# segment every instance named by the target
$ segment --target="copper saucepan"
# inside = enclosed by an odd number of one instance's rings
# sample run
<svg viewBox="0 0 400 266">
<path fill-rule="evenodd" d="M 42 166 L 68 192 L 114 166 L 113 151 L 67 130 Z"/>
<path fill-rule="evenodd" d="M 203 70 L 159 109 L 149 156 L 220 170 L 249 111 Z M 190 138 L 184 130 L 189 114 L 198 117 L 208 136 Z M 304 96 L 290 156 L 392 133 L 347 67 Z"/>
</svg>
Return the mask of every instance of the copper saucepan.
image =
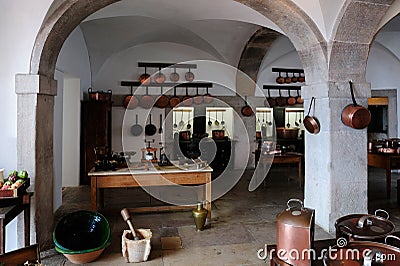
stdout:
<svg viewBox="0 0 400 266">
<path fill-rule="evenodd" d="M 353 85 L 351 81 L 349 82 L 350 86 L 351 95 L 353 103 L 348 105 L 343 109 L 341 117 L 342 121 L 345 125 L 355 129 L 362 129 L 368 126 L 371 121 L 371 115 L 370 111 L 366 108 L 362 106 L 357 104 L 355 98 L 353 90 Z"/>
<path fill-rule="evenodd" d="M 303 122 L 304 126 L 308 132 L 312 134 L 316 134 L 320 132 L 320 124 L 317 118 L 313 115 L 311 117 L 310 112 L 314 101 L 314 107 L 315 105 L 315 99 L 313 96 L 310 103 L 310 105 L 307 116 L 303 119 Z"/>
<path fill-rule="evenodd" d="M 133 95 L 133 86 L 131 86 L 131 88 L 130 95 L 126 96 L 124 99 L 124 100 L 123 104 L 126 109 L 133 109 L 137 107 L 139 103 L 139 102 L 136 96 Z"/>
<path fill-rule="evenodd" d="M 167 107 L 169 102 L 169 98 L 164 94 L 163 93 L 163 87 L 161 87 L 161 94 L 157 99 L 155 103 L 155 105 L 159 108 L 165 108 Z"/>
</svg>

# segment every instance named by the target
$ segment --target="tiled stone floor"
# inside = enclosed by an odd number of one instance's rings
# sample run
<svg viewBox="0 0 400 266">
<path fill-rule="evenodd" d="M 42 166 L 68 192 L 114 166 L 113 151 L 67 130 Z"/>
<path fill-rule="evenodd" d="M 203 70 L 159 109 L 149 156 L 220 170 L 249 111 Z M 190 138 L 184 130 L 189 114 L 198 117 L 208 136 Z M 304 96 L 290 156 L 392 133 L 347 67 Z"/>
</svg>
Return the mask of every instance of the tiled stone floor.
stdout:
<svg viewBox="0 0 400 266">
<path fill-rule="evenodd" d="M 212 227 L 197 233 L 190 211 L 140 214 L 133 214 L 134 225 L 138 228 L 150 228 L 153 232 L 151 253 L 147 262 L 134 264 L 137 265 L 270 265 L 257 258 L 257 250 L 263 248 L 265 244 L 275 243 L 276 228 L 275 227 L 276 215 L 285 208 L 287 200 L 291 198 L 303 198 L 303 193 L 298 184 L 295 171 L 289 173 L 290 181 L 287 177 L 288 173 L 279 168 L 275 168 L 270 171 L 265 187 L 261 186 L 253 192 L 247 191 L 251 171 L 246 171 L 239 183 L 224 196 L 213 202 L 212 211 Z M 369 204 L 370 212 L 378 208 L 383 208 L 391 212 L 391 219 L 399 229 L 400 227 L 400 212 L 396 202 L 395 180 L 400 176 L 393 173 L 392 197 L 391 201 L 386 200 L 385 189 L 384 171 L 377 169 L 369 169 Z M 128 229 L 127 225 L 119 214 L 106 214 L 112 228 L 112 243 L 99 258 L 89 265 L 127 265 L 121 254 L 121 237 L 123 229 Z M 57 220 L 64 214 L 75 210 L 90 209 L 90 198 L 89 187 L 82 187 L 76 188 L 67 188 L 63 194 L 63 205 L 56 213 Z M 106 200 L 111 206 L 122 209 L 132 198 L 143 203 L 150 201 L 148 196 L 136 190 L 128 189 L 106 191 Z M 182 241 L 182 248 L 168 250 L 161 247 L 161 231 L 166 228 L 176 228 Z M 61 255 L 51 251 L 46 251 L 46 256 L 43 261 L 45 265 L 73 265 Z M 320 239 L 333 237 L 317 226 L 315 238 Z"/>
</svg>

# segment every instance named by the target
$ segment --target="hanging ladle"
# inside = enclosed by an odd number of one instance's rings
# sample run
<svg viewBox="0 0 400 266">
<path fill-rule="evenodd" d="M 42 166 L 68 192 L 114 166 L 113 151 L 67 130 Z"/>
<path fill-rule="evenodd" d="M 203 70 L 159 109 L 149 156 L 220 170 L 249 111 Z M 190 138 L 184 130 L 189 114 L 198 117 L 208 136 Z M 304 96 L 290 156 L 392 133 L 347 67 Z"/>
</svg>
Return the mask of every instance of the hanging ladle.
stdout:
<svg viewBox="0 0 400 266">
<path fill-rule="evenodd" d="M 209 117 L 208 125 L 211 126 L 212 126 L 212 122 L 210 116 L 210 111 L 208 111 Z"/>
<path fill-rule="evenodd" d="M 225 125 L 224 116 L 224 111 L 222 111 L 222 119 L 220 123 L 223 127 Z"/>
<path fill-rule="evenodd" d="M 127 222 L 133 236 L 134 240 L 140 240 L 140 237 L 137 235 L 135 230 L 131 221 L 131 217 L 128 209 L 126 208 L 125 208 L 121 210 L 121 215 L 123 218 L 125 222 Z"/>
<path fill-rule="evenodd" d="M 218 128 L 219 124 L 218 117 L 218 113 L 219 112 L 215 111 L 216 116 L 216 120 L 214 122 L 215 126 L 217 126 Z"/>
<path fill-rule="evenodd" d="M 179 123 L 179 127 L 182 128 L 183 128 L 184 124 L 185 124 L 183 120 L 183 110 L 181 110 L 181 119 Z"/>
<path fill-rule="evenodd" d="M 177 122 L 176 117 L 176 111 L 173 111 L 174 115 L 174 122 L 173 127 L 176 128 L 178 127 L 177 123 L 175 122 Z"/>
<path fill-rule="evenodd" d="M 300 127 L 298 126 L 300 125 L 297 121 L 298 112 L 296 111 L 295 119 L 295 123 L 296 127 Z"/>
<path fill-rule="evenodd" d="M 188 130 L 191 129 L 190 118 L 190 114 L 188 111 L 188 118 L 187 122 L 188 120 L 187 124 L 187 128 Z"/>
<path fill-rule="evenodd" d="M 289 118 L 289 112 L 287 112 L 287 121 L 288 121 L 286 125 L 289 129 L 291 125 L 289 120 L 290 116 Z"/>
</svg>

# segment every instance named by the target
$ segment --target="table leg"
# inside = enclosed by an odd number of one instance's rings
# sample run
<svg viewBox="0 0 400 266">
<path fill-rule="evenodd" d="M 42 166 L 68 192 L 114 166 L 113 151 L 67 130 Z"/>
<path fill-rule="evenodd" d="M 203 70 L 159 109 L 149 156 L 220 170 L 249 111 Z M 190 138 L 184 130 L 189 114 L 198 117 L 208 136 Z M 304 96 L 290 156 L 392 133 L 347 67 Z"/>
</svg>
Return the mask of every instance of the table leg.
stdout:
<svg viewBox="0 0 400 266">
<path fill-rule="evenodd" d="M 91 210 L 93 211 L 97 211 L 97 178 L 94 176 L 92 176 L 91 179 Z"/>
<path fill-rule="evenodd" d="M 208 210 L 207 219 L 210 223 L 211 221 L 211 203 L 212 199 L 211 190 L 211 173 L 207 173 L 206 184 L 206 209 Z"/>
<path fill-rule="evenodd" d="M 24 214 L 24 233 L 25 247 L 30 246 L 30 204 L 26 204 L 28 205 L 25 205 Z"/>
<path fill-rule="evenodd" d="M 5 239 L 6 235 L 4 221 L 3 219 L 0 219 L 0 254 L 3 254 L 5 251 Z"/>
<path fill-rule="evenodd" d="M 389 166 L 389 170 L 387 167 L 386 172 L 386 186 L 387 198 L 390 199 L 391 195 L 391 171 Z"/>
<path fill-rule="evenodd" d="M 300 188 L 304 187 L 303 186 L 302 181 L 303 183 L 303 179 L 302 166 L 302 159 L 300 158 L 298 165 L 298 170 L 299 180 Z"/>
</svg>

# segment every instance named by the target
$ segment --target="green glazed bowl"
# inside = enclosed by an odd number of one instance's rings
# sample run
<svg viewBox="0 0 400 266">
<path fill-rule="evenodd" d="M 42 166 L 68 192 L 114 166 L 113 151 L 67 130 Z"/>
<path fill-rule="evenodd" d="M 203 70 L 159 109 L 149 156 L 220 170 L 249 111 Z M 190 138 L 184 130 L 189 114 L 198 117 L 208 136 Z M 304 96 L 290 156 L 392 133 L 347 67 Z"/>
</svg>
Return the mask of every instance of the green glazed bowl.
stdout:
<svg viewBox="0 0 400 266">
<path fill-rule="evenodd" d="M 64 216 L 57 224 L 53 233 L 53 240 L 55 244 L 55 249 L 59 252 L 65 254 L 81 254 L 96 251 L 103 249 L 109 245 L 111 241 L 111 232 L 109 223 L 105 217 L 99 213 L 90 211 L 77 211 Z"/>
</svg>

